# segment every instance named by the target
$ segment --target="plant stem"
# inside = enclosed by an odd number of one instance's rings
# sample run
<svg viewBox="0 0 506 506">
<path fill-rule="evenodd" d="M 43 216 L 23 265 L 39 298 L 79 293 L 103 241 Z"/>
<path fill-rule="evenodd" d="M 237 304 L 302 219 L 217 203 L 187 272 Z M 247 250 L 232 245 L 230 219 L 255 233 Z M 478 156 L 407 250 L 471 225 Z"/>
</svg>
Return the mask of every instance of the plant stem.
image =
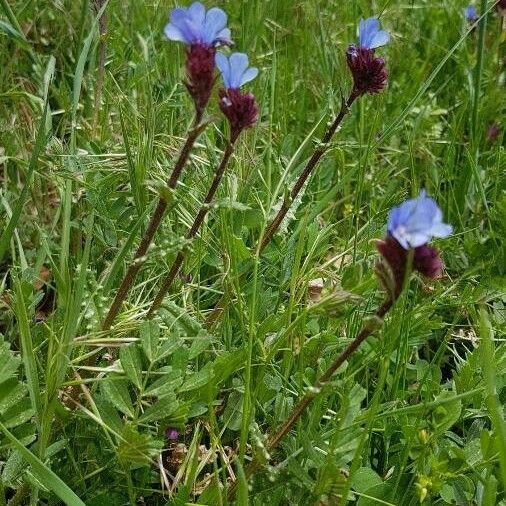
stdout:
<svg viewBox="0 0 506 506">
<path fill-rule="evenodd" d="M 337 370 L 359 347 L 378 327 L 375 323 L 367 322 L 362 328 L 358 335 L 352 341 L 336 358 L 329 367 L 318 379 L 313 386 L 294 407 L 290 416 L 282 425 L 274 435 L 270 437 L 266 445 L 267 452 L 274 450 L 279 444 L 284 437 L 294 426 L 306 409 L 318 395 L 321 391 L 322 387 L 328 382 Z M 375 313 L 375 318 L 381 320 L 392 307 L 394 302 L 392 298 L 388 298 Z M 244 470 L 247 478 L 254 472 L 260 468 L 261 463 L 256 459 Z M 229 498 L 235 494 L 236 485 L 234 483 L 229 490 Z"/>
<path fill-rule="evenodd" d="M 239 134 L 233 134 L 227 144 L 221 161 L 215 173 L 213 180 L 203 203 L 189 230 L 186 235 L 187 240 L 193 239 L 196 235 L 206 216 L 210 209 L 210 205 L 213 200 L 234 149 L 234 145 L 237 139 Z M 184 252 L 180 251 L 173 263 L 169 272 L 163 281 L 161 286 L 146 316 L 149 319 L 153 317 L 156 311 L 162 303 L 173 282 L 180 270 L 185 256 Z"/>
<path fill-rule="evenodd" d="M 270 438 L 267 445 L 269 451 L 277 447 L 279 443 L 295 424 L 302 414 L 307 406 L 309 406 L 320 390 L 330 379 L 336 371 L 358 348 L 376 329 L 376 326 L 366 323 L 355 338 L 332 363 L 316 382 L 310 392 L 306 393 L 304 397 L 300 400 L 294 408 L 290 417 L 284 422 L 275 435 Z M 389 311 L 393 304 L 390 298 L 375 312 L 375 317 L 381 319 Z"/>
<path fill-rule="evenodd" d="M 284 201 L 280 209 L 268 227 L 262 238 L 260 246 L 260 253 L 267 246 L 272 239 L 287 213 L 292 203 L 296 198 L 300 192 L 308 178 L 323 155 L 328 150 L 330 141 L 344 118 L 349 111 L 352 104 L 359 96 L 353 89 L 348 99 L 343 101 L 339 112 L 326 131 L 319 144 L 290 192 L 290 198 Z"/>
<path fill-rule="evenodd" d="M 116 317 L 132 285 L 141 266 L 142 259 L 146 254 L 156 232 L 160 225 L 166 209 L 168 205 L 168 201 L 161 196 L 153 213 L 149 224 L 143 236 L 136 252 L 134 258 L 127 271 L 120 286 L 102 326 L 103 330 L 108 330 Z M 207 124 L 201 124 L 202 114 L 198 114 L 195 118 L 193 127 L 190 131 L 167 184 L 170 189 L 174 189 L 176 186 L 182 171 L 189 157 L 192 148 L 201 132 L 203 131 Z"/>
<path fill-rule="evenodd" d="M 93 130 L 95 131 L 97 123 L 101 102 L 103 86 L 105 74 L 105 64 L 107 48 L 107 21 L 106 12 L 105 9 L 99 19 L 99 38 L 98 61 L 98 66 L 97 77 L 94 101 L 93 122 L 92 120 Z M 96 11 L 99 12 L 105 0 L 96 0 Z"/>
<path fill-rule="evenodd" d="M 307 163 L 303 171 L 297 180 L 290 193 L 290 198 L 284 202 L 275 217 L 269 225 L 260 240 L 260 244 L 256 248 L 260 254 L 272 239 L 287 213 L 293 201 L 298 195 L 320 159 L 328 149 L 328 144 L 337 130 L 353 103 L 360 95 L 353 89 L 348 99 L 343 101 L 339 112 L 328 128 L 310 159 Z M 219 317 L 223 309 L 224 297 L 222 297 L 211 312 L 207 319 L 208 325 L 213 325 Z"/>
</svg>

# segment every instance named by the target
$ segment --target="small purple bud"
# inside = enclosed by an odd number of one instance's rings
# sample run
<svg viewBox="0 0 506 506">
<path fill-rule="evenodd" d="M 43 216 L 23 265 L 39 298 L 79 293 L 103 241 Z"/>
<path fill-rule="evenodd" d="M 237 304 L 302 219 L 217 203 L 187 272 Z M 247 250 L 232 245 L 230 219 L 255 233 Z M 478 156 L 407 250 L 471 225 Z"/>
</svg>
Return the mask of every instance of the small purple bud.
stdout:
<svg viewBox="0 0 506 506">
<path fill-rule="evenodd" d="M 376 94 L 385 88 L 388 80 L 388 72 L 385 67 L 385 59 L 375 56 L 374 49 L 370 49 L 365 47 L 358 47 L 355 45 L 350 45 L 347 52 L 347 60 L 348 66 L 352 74 L 354 83 L 354 92 L 359 96 L 366 94 Z"/>
<path fill-rule="evenodd" d="M 173 441 L 178 439 L 179 435 L 179 432 L 174 428 L 172 427 L 168 427 L 165 432 L 166 438 Z"/>
<path fill-rule="evenodd" d="M 506 0 L 500 0 L 496 5 L 496 9 L 501 13 L 505 12 L 506 10 Z"/>
<path fill-rule="evenodd" d="M 490 142 L 494 142 L 498 139 L 500 131 L 499 126 L 497 123 L 492 123 L 494 124 L 490 125 L 487 131 L 487 140 Z"/>
<path fill-rule="evenodd" d="M 249 92 L 244 93 L 239 89 L 227 89 L 221 88 L 219 92 L 220 99 L 219 104 L 221 110 L 228 120 L 231 128 L 232 138 L 236 138 L 240 133 L 244 129 L 252 127 L 257 121 L 259 116 L 259 110 L 254 95 Z"/>
<path fill-rule="evenodd" d="M 438 279 L 442 277 L 444 264 L 437 249 L 424 245 L 414 249 L 413 268 L 427 278 L 432 279 Z"/>
<path fill-rule="evenodd" d="M 209 100 L 215 80 L 214 71 L 216 50 L 211 46 L 200 44 L 192 44 L 187 50 L 186 68 L 187 78 L 186 86 L 190 94 L 194 101 L 197 112 L 201 114 L 204 110 Z"/>
</svg>

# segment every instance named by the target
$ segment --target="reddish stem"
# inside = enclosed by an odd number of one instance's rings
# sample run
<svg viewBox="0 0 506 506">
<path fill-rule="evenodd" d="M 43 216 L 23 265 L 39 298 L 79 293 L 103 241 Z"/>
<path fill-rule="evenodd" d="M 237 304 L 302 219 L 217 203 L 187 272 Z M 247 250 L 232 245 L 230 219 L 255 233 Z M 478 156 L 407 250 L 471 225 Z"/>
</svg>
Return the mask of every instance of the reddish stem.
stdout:
<svg viewBox="0 0 506 506">
<path fill-rule="evenodd" d="M 221 161 L 215 173 L 213 180 L 203 203 L 190 229 L 185 236 L 187 240 L 193 239 L 196 235 L 206 216 L 209 211 L 210 205 L 213 200 L 225 171 L 226 167 L 233 152 L 234 145 L 239 135 L 238 133 L 233 133 L 229 142 L 228 142 Z M 173 263 L 169 272 L 163 281 L 161 286 L 146 316 L 149 319 L 153 317 L 155 312 L 161 305 L 167 292 L 170 288 L 173 282 L 180 270 L 184 259 L 184 253 L 180 251 Z"/>
<path fill-rule="evenodd" d="M 359 96 L 354 90 L 347 100 L 343 100 L 340 111 L 325 133 L 320 142 L 295 184 L 290 193 L 290 199 L 285 201 L 275 217 L 269 225 L 262 239 L 259 249 L 260 253 L 265 248 L 272 239 L 287 213 L 292 203 L 296 198 L 300 192 L 308 178 L 323 155 L 329 149 L 328 145 L 334 134 L 349 110 L 352 104 Z"/>
<path fill-rule="evenodd" d="M 147 228 L 143 236 L 132 261 L 124 277 L 103 324 L 102 329 L 109 330 L 130 290 L 137 275 L 141 267 L 142 259 L 146 254 L 155 234 L 161 223 L 168 204 L 167 200 L 160 196 L 160 198 Z M 194 126 L 190 132 L 182 149 L 168 182 L 168 187 L 173 190 L 176 186 L 182 171 L 190 155 L 191 150 L 201 132 L 205 129 L 206 124 L 199 124 L 202 118 L 202 114 L 198 114 L 194 121 Z"/>
</svg>

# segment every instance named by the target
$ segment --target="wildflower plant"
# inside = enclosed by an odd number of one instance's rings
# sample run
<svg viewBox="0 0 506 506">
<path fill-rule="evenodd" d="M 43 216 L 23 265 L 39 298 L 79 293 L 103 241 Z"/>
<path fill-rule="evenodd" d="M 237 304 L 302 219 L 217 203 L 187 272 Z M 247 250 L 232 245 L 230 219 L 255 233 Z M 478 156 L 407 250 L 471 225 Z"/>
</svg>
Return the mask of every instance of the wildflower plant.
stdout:
<svg viewBox="0 0 506 506">
<path fill-rule="evenodd" d="M 389 5 L 383 17 L 344 18 L 335 40 L 357 23 L 357 37 L 340 47 L 322 44 L 322 62 L 341 61 L 343 91 L 306 86 L 306 71 L 293 78 L 283 64 L 285 45 L 297 56 L 298 46 L 289 37 L 250 39 L 245 22 L 234 45 L 225 10 L 207 3 L 183 1 L 159 20 L 158 37 L 141 46 L 151 64 L 177 62 L 177 51 L 184 55 L 184 66 L 161 74 L 129 60 L 129 72 L 112 74 L 126 65 L 117 55 L 118 38 L 109 36 L 121 21 L 102 0 L 94 0 L 95 19 L 91 34 L 77 33 L 84 46 L 76 62 L 69 155 L 50 119 L 65 115 L 65 92 L 53 58 L 31 93 L 18 92 L 24 81 L 14 79 L 0 96 L 21 102 L 42 88 L 44 109 L 36 136 L 28 129 L 15 151 L 0 145 L 1 208 L 6 208 L 0 240 L 0 358 L 5 364 L 0 383 L 1 442 L 0 504 L 54 504 L 56 497 L 69 504 L 115 504 L 161 503 L 242 504 L 339 504 L 379 500 L 387 504 L 425 502 L 489 503 L 506 498 L 506 443 L 502 442 L 503 411 L 493 369 L 503 355 L 487 316 L 504 304 L 501 288 L 504 254 L 485 251 L 502 246 L 506 210 L 499 160 L 501 125 L 477 121 L 494 81 L 484 52 L 474 76 L 471 116 L 463 90 L 447 107 L 443 99 L 452 83 L 445 77 L 434 87 L 433 81 L 448 60 L 455 80 L 462 70 L 457 49 L 473 27 L 458 39 L 461 23 L 444 41 L 460 40 L 449 53 L 438 40 L 423 57 L 444 51 L 444 60 L 432 73 L 406 55 L 408 72 L 395 60 L 395 85 L 388 100 L 373 101 L 392 81 L 386 59 L 395 4 Z M 0 2 L 2 36 L 20 49 L 6 70 L 25 57 L 28 69 L 41 70 L 31 39 L 46 31 L 25 31 L 9 4 Z M 402 125 L 421 133 L 435 116 L 413 108 L 430 88 L 453 141 L 411 136 L 408 151 Z M 166 170 L 168 179 L 150 204 L 133 193 Z M 446 246 L 455 229 L 476 234 L 455 254 Z M 462 282 L 449 282 L 465 264 L 475 285 L 459 292 Z M 23 219 L 23 212 L 38 194 L 57 194 Z M 494 263 L 493 289 L 481 282 L 480 266 Z M 127 96 L 118 116 L 111 97 L 116 86 Z M 370 104 L 393 109 L 392 118 L 382 111 L 367 125 Z M 476 162 L 469 173 L 448 173 L 464 159 Z M 93 90 L 95 109 L 86 118 L 88 100 L 80 100 L 87 88 Z M 484 13 L 480 49 L 498 43 L 486 34 Z M 15 114 L 0 126 L 11 144 L 10 125 L 20 121 Z M 30 163 L 20 164 L 21 154 L 35 138 Z M 463 11 L 470 24 L 480 18 L 472 4 Z M 139 121 L 137 132 L 127 119 L 130 103 Z M 51 176 L 52 163 L 75 167 Z M 95 126 L 105 140 L 85 138 Z M 165 165 L 149 163 L 160 150 Z M 395 141 L 375 150 L 395 130 Z M 276 124 L 277 114 L 287 116 L 283 129 Z M 405 200 L 399 193 L 425 188 Z M 87 61 L 98 63 L 98 74 L 89 71 Z M 398 22 L 399 41 L 409 39 Z M 28 120 L 36 108 L 20 108 Z M 24 185 L 15 206 L 8 201 Z M 177 132 L 182 121 L 189 122 L 185 133 Z M 424 160 L 439 159 L 426 171 Z M 314 112 L 307 109 L 325 96 Z M 409 79 L 417 93 L 410 98 Z M 41 242 L 37 252 L 26 246 Z M 165 74 L 176 82 L 161 83 Z M 473 433 L 473 446 L 463 447 Z M 345 120 L 351 127 L 339 133 Z"/>
</svg>

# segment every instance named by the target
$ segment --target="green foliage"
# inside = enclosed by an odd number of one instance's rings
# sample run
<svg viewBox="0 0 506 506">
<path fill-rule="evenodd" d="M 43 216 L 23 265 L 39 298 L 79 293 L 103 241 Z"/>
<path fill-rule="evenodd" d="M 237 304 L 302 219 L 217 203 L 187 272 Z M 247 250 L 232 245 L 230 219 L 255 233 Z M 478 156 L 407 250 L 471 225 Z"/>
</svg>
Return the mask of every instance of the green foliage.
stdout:
<svg viewBox="0 0 506 506">
<path fill-rule="evenodd" d="M 184 48 L 163 39 L 162 30 L 173 2 L 103 2 L 108 24 L 106 36 L 98 37 L 100 13 L 90 8 L 96 1 L 0 1 L 0 429 L 0 504 L 86 504 L 90 506 L 226 504 L 232 481 L 236 482 L 235 503 L 258 505 L 500 505 L 506 502 L 504 411 L 506 399 L 506 163 L 504 147 L 504 21 L 489 1 L 486 27 L 472 31 L 462 17 L 466 2 L 398 2 L 263 0 L 209 2 L 227 10 L 237 50 L 247 52 L 261 74 L 251 85 L 262 111 L 259 125 L 241 137 L 223 182 L 196 239 L 183 239 L 206 193 L 223 150 L 227 127 L 213 98 L 207 117 L 213 121 L 199 139 L 175 191 L 168 191 L 165 184 L 192 120 L 193 109 L 184 86 Z M 370 319 L 383 297 L 373 269 L 378 259 L 373 240 L 384 236 L 387 210 L 423 187 L 439 201 L 456 234 L 439 244 L 446 267 L 443 279 L 430 283 L 416 277 L 382 326 L 339 369 L 275 450 L 267 451 L 268 440 L 323 371 Z M 255 259 L 255 245 L 306 163 L 351 84 L 344 51 L 355 38 L 357 20 L 379 14 L 393 41 L 377 52 L 387 59 L 389 86 L 381 95 L 363 97 L 354 106 L 270 245 Z M 114 327 L 105 333 L 100 327 L 160 194 L 171 204 Z M 179 250 L 187 251 L 182 270 L 154 320 L 143 317 Z M 105 79 L 99 110 L 94 109 L 101 43 L 106 43 Z M 499 124 L 499 139 L 487 139 L 487 128 Z M 260 464 L 251 477 L 247 464 L 254 458 Z"/>
</svg>

